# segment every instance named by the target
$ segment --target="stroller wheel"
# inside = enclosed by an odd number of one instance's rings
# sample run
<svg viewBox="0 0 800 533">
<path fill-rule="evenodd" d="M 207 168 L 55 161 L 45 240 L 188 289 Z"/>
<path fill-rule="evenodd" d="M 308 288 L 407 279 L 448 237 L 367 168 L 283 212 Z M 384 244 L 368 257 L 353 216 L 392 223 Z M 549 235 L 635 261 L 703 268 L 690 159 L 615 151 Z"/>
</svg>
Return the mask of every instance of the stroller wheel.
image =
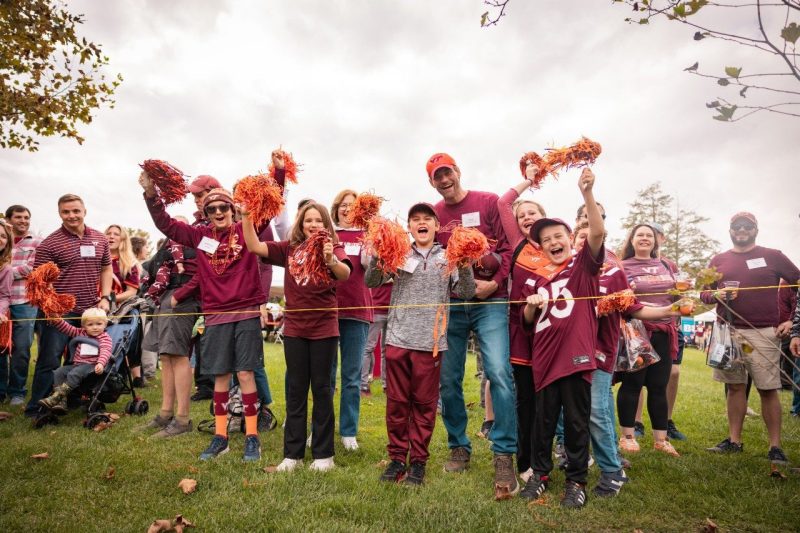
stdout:
<svg viewBox="0 0 800 533">
<path fill-rule="evenodd" d="M 135 413 L 135 406 L 137 402 L 137 401 L 132 400 L 128 402 L 127 403 L 124 410 L 125 414 L 131 415 Z"/>
<path fill-rule="evenodd" d="M 147 413 L 149 409 L 149 403 L 145 400 L 138 400 L 134 402 L 133 410 L 134 414 L 143 415 Z"/>
<path fill-rule="evenodd" d="M 109 423 L 111 418 L 106 415 L 100 413 L 96 413 L 89 416 L 84 422 L 84 427 L 91 430 L 95 428 L 98 424 L 103 423 Z"/>
<path fill-rule="evenodd" d="M 60 422 L 57 416 L 50 412 L 47 412 L 36 417 L 33 421 L 33 425 L 34 429 L 40 429 L 49 424 L 56 425 Z"/>
</svg>

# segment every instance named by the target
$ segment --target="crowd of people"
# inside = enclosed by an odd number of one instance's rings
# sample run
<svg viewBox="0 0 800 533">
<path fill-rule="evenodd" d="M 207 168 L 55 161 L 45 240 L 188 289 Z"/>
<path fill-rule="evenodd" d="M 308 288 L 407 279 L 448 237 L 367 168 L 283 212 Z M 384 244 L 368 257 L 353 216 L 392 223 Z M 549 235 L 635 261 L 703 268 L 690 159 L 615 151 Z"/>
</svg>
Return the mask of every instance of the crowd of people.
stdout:
<svg viewBox="0 0 800 533">
<path fill-rule="evenodd" d="M 584 167 L 577 184 L 583 200 L 574 224 L 546 215 L 545 206 L 521 194 L 531 189 L 542 158 L 531 152 L 520 159 L 521 180 L 500 196 L 462 186 L 462 172 L 450 154 L 436 153 L 426 162 L 427 180 L 441 198 L 436 204 L 419 202 L 410 207 L 406 221 L 412 247 L 402 267 L 389 273 L 378 266 L 382 250 L 364 244 L 365 229 L 354 225 L 352 214 L 358 192 L 343 188 L 328 207 L 313 198 L 301 201 L 292 224 L 286 214 L 256 226 L 249 213 L 216 178 L 202 174 L 188 185 L 197 209 L 193 222 L 169 214 L 152 178 L 145 170 L 139 177 L 147 210 L 165 240 L 149 258 L 144 240 L 130 237 L 122 225 L 112 224 L 102 233 L 86 225 L 86 208 L 80 196 L 67 193 L 56 202 L 63 225 L 43 239 L 30 233 L 31 210 L 19 204 L 8 207 L 0 236 L 0 398 L 35 418 L 43 410 L 66 411 L 65 399 L 83 377 L 106 370 L 110 342 L 104 330 L 108 314 L 131 298 L 142 298 L 155 308 L 142 337 L 127 357 L 135 385 L 144 386 L 160 361 L 162 404 L 147 426 L 156 438 L 172 438 L 193 430 L 190 401 L 210 398 L 214 417 L 211 443 L 198 457 L 207 461 L 229 451 L 231 387 L 239 390 L 245 462 L 261 460 L 260 434 L 277 426 L 264 359 L 262 329 L 267 316 L 273 264 L 284 267 L 285 312 L 281 327 L 286 366 L 284 445 L 278 472 L 300 468 L 310 447 L 312 470 L 327 471 L 334 467 L 335 416 L 334 395 L 339 374 L 339 434 L 344 451 L 357 451 L 361 396 L 369 393 L 374 347 L 381 338 L 381 382 L 386 393 L 387 467 L 380 480 L 418 486 L 424 482 L 433 430 L 440 410 L 450 451 L 443 470 L 453 474 L 469 469 L 472 452 L 463 387 L 468 343 L 474 335 L 480 352 L 492 420 L 485 430 L 494 456 L 494 498 L 539 498 L 550 487 L 554 446 L 566 479 L 561 505 L 574 508 L 585 506 L 588 466 L 594 460 L 602 474 L 592 492 L 599 497 L 616 496 L 628 480 L 625 470 L 644 435 L 642 405 L 647 402 L 655 453 L 680 456 L 674 442 L 687 439 L 673 420 L 684 344 L 673 293 L 682 277 L 677 264 L 661 253 L 665 235 L 660 225 L 642 219 L 630 230 L 618 255 L 606 247 L 605 209 L 594 197 L 595 173 Z M 753 214 L 741 211 L 730 218 L 731 249 L 715 256 L 710 263 L 722 277 L 702 289 L 701 300 L 717 307 L 718 319 L 729 321 L 742 348 L 741 364 L 731 369 L 715 368 L 712 376 L 726 387 L 729 435 L 708 452 L 733 453 L 743 451 L 742 428 L 751 383 L 756 385 L 769 438 L 768 458 L 775 463 L 789 462 L 781 449 L 781 338 L 792 355 L 800 358 L 800 311 L 795 304 L 800 271 L 781 251 L 757 246 L 758 222 Z M 55 291 L 75 296 L 75 307 L 59 319 L 41 320 L 41 312 L 26 299 L 25 283 L 32 270 L 51 261 L 61 269 Z M 477 261 L 462 261 L 450 269 L 446 249 L 455 225 L 476 229 L 488 239 L 491 250 Z M 623 327 L 638 319 L 657 358 L 643 369 L 619 369 L 616 359 L 626 342 Z M 297 277 L 290 266 L 305 261 L 322 261 L 322 279 Z M 630 289 L 632 296 L 624 306 L 599 314 L 598 300 Z M 286 155 L 280 149 L 271 153 L 277 184 L 285 189 Z M 38 334 L 38 354 L 28 392 L 29 361 L 35 330 Z M 318 238 L 325 231 L 319 257 L 307 257 L 307 241 Z M 73 337 L 78 343 L 69 365 L 62 366 L 62 355 Z M 800 395 L 796 389 L 792 415 L 800 416 Z M 313 399 L 309 428 L 309 389 Z M 611 386 L 621 383 L 615 400 Z M 777 291 L 781 280 L 790 290 Z"/>
</svg>

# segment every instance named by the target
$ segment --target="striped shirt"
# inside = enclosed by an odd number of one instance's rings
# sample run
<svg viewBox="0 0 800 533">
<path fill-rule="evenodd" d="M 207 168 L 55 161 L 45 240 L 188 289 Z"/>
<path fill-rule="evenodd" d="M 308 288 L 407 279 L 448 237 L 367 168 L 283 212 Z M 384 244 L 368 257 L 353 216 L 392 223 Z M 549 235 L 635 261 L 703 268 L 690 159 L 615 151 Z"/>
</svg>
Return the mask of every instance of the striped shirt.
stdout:
<svg viewBox="0 0 800 533">
<path fill-rule="evenodd" d="M 36 250 L 42 241 L 40 237 L 27 234 L 18 240 L 14 245 L 12 251 L 12 261 L 11 265 L 13 274 L 12 290 L 11 295 L 11 305 L 25 304 L 28 300 L 26 294 L 25 284 L 27 277 L 33 269 L 34 265 Z"/>
<path fill-rule="evenodd" d="M 86 309 L 95 305 L 98 301 L 98 288 L 101 270 L 111 265 L 108 243 L 105 235 L 86 226 L 82 237 L 70 233 L 62 226 L 43 240 L 36 251 L 35 268 L 47 262 L 54 262 L 62 272 L 54 285 L 56 292 L 60 294 L 73 294 L 76 298 L 76 306 L 70 313 L 79 314 Z"/>
<path fill-rule="evenodd" d="M 95 338 L 99 344 L 97 351 L 93 346 L 82 343 L 78 343 L 74 352 L 72 362 L 73 365 L 84 364 L 95 364 L 100 363 L 105 367 L 110 359 L 113 343 L 109 333 L 103 332 Z M 54 325 L 59 331 L 70 337 L 75 337 L 79 336 L 90 337 L 85 329 L 73 326 L 63 320 L 59 320 Z"/>
</svg>

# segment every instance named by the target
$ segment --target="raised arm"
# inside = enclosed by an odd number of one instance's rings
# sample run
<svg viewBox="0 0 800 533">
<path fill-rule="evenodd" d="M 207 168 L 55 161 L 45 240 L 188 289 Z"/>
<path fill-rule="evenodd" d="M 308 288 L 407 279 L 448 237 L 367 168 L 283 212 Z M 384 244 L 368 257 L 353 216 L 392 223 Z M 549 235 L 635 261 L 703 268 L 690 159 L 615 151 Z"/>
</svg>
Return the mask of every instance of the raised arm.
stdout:
<svg viewBox="0 0 800 533">
<path fill-rule="evenodd" d="M 260 241 L 256 232 L 254 225 L 247 212 L 243 210 L 242 213 L 242 227 L 246 245 L 249 251 L 261 257 L 268 258 L 269 256 L 269 250 L 266 244 Z"/>
<path fill-rule="evenodd" d="M 147 206 L 156 227 L 168 237 L 177 243 L 192 247 L 196 247 L 204 235 L 200 230 L 180 221 L 174 219 L 168 214 L 162 201 L 157 197 L 155 188 L 147 172 L 142 171 L 139 177 L 139 183 L 142 187 L 144 191 L 144 195 Z"/>
<path fill-rule="evenodd" d="M 452 290 L 456 295 L 459 298 L 463 300 L 470 300 L 475 296 L 476 286 L 472 267 L 471 263 L 458 268 L 458 274 L 455 282 L 451 282 Z"/>
<path fill-rule="evenodd" d="M 367 287 L 370 288 L 376 288 L 389 280 L 392 276 L 383 274 L 377 267 L 377 257 L 373 256 L 370 256 L 370 261 L 365 270 L 364 280 Z"/>
<path fill-rule="evenodd" d="M 585 203 L 589 226 L 589 234 L 586 243 L 590 248 L 593 257 L 597 258 L 603 245 L 605 232 L 604 221 L 596 201 L 593 195 L 593 188 L 595 180 L 595 176 L 589 167 L 583 169 L 579 181 L 579 187 Z"/>
</svg>

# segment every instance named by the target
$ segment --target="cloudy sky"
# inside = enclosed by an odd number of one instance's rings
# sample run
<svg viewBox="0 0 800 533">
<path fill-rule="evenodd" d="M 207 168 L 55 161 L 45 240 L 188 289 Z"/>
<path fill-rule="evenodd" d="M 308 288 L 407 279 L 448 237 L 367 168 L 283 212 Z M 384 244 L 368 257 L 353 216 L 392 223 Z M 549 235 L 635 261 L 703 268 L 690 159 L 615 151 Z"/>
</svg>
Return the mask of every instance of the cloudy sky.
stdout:
<svg viewBox="0 0 800 533">
<path fill-rule="evenodd" d="M 620 237 L 619 222 L 636 191 L 657 180 L 685 206 L 712 218 L 704 229 L 728 247 L 727 218 L 736 211 L 751 210 L 760 219 L 760 244 L 779 248 L 800 265 L 800 225 L 797 190 L 800 120 L 760 114 L 732 125 L 712 120 L 703 103 L 725 94 L 716 84 L 681 72 L 697 60 L 704 69 L 721 73 L 726 65 L 770 68 L 760 55 L 707 40 L 695 43 L 690 30 L 668 22 L 643 27 L 624 24 L 628 9 L 610 2 L 512 1 L 499 27 L 480 29 L 480 0 L 378 2 L 374 1 L 121 1 L 113 2 L 70 1 L 69 9 L 87 15 L 82 34 L 101 44 L 111 61 L 110 72 L 124 74 L 115 109 L 101 109 L 92 124 L 81 129 L 87 141 L 81 146 L 63 139 L 44 139 L 38 153 L 0 151 L 0 174 L 4 204 L 23 203 L 33 210 L 33 228 L 46 235 L 58 226 L 56 198 L 71 191 L 86 199 L 89 225 L 102 230 L 111 222 L 156 231 L 147 215 L 137 183 L 138 163 L 147 158 L 167 159 L 191 175 L 211 173 L 228 186 L 244 175 L 267 168 L 270 150 L 282 144 L 303 166 L 299 184 L 290 191 L 289 206 L 308 195 L 328 205 L 339 189 L 373 190 L 388 199 L 386 212 L 399 215 L 414 201 L 439 199 L 425 178 L 425 160 L 434 152 L 447 151 L 460 163 L 464 187 L 501 193 L 520 178 L 517 162 L 522 152 L 567 144 L 584 135 L 603 144 L 603 153 L 596 165 L 596 197 L 607 206 L 611 236 Z M 581 200 L 573 170 L 535 194 L 551 214 L 571 220 Z M 188 200 L 172 212 L 189 215 L 193 208 Z M 750 21 L 741 15 L 734 23 L 747 30 Z"/>
</svg>

